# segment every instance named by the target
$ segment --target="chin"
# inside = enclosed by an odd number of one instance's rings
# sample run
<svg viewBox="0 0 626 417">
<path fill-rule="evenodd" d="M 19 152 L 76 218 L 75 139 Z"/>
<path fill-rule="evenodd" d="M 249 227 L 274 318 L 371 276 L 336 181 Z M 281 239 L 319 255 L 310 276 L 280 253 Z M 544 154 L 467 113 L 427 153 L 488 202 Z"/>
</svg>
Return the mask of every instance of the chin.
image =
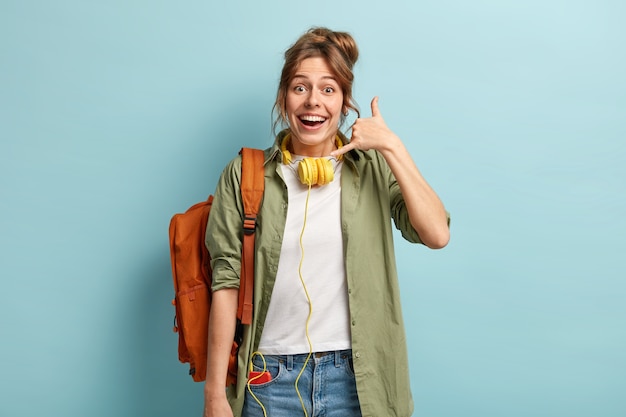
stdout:
<svg viewBox="0 0 626 417">
<path fill-rule="evenodd" d="M 292 133 L 296 138 L 300 142 L 305 145 L 317 145 L 324 142 L 326 140 L 332 140 L 337 133 L 338 129 L 332 130 L 325 129 L 313 131 L 309 130 L 303 130 L 299 129 L 297 130 L 291 129 Z"/>
</svg>

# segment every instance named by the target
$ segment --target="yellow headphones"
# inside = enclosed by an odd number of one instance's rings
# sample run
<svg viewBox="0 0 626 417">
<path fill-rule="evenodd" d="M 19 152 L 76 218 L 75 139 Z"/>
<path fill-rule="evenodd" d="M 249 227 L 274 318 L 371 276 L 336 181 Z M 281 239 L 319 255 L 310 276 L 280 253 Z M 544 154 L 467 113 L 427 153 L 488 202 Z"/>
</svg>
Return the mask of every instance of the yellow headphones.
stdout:
<svg viewBox="0 0 626 417">
<path fill-rule="evenodd" d="M 333 181 L 334 177 L 334 169 L 331 161 L 326 158 L 319 158 L 307 157 L 298 162 L 298 176 L 302 184 L 309 185 L 326 185 Z M 291 154 L 287 149 L 287 147 L 291 138 L 291 134 L 286 134 L 281 144 L 281 149 L 283 156 L 283 162 L 286 166 L 292 162 Z M 340 148 L 343 146 L 343 142 L 338 134 L 335 138 L 337 147 Z M 342 154 L 336 159 L 341 160 L 342 158 Z"/>
</svg>

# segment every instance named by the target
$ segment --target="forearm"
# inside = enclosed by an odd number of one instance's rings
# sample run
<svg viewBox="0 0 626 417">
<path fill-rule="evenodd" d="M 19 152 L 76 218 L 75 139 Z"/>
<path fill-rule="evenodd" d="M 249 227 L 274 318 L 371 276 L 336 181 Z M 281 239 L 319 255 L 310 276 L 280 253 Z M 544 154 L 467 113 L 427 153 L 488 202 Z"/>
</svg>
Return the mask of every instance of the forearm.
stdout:
<svg viewBox="0 0 626 417">
<path fill-rule="evenodd" d="M 209 320 L 208 346 L 207 359 L 207 373 L 205 385 L 205 396 L 207 401 L 214 397 L 221 397 L 225 395 L 225 383 L 228 370 L 228 364 L 236 326 L 236 316 L 238 301 L 238 290 L 229 288 L 220 290 L 214 292 L 212 296 L 211 314 Z"/>
<path fill-rule="evenodd" d="M 442 248 L 448 243 L 450 235 L 447 220 L 447 215 L 443 203 L 421 174 L 403 143 L 397 136 L 393 135 L 385 142 L 387 146 L 379 150 L 387 162 L 398 183 L 406 205 L 411 224 L 416 231 L 425 245 L 431 248 Z"/>
</svg>

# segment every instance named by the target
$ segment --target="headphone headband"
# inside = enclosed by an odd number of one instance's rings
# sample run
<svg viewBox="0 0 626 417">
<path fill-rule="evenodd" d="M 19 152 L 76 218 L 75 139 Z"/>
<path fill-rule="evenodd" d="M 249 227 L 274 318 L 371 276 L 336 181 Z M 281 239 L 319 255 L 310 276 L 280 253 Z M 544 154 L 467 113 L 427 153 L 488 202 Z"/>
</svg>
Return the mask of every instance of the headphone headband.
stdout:
<svg viewBox="0 0 626 417">
<path fill-rule="evenodd" d="M 287 165 L 292 162 L 292 157 L 290 152 L 287 148 L 291 140 L 291 133 L 287 133 L 282 140 L 280 148 L 283 156 L 283 163 Z M 344 144 L 339 133 L 335 137 L 335 142 L 339 150 Z M 336 158 L 340 160 L 344 157 L 341 155 Z"/>
</svg>

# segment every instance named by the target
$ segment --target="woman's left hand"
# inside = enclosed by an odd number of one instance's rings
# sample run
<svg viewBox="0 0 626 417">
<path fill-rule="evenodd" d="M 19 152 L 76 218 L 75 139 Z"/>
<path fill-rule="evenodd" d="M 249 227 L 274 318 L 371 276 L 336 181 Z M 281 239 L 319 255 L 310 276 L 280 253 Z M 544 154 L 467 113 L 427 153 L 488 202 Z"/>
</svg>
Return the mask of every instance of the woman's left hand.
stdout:
<svg viewBox="0 0 626 417">
<path fill-rule="evenodd" d="M 366 151 L 372 149 L 380 151 L 392 145 L 395 141 L 399 141 L 399 139 L 387 126 L 378 108 L 378 97 L 374 97 L 371 102 L 371 107 L 372 117 L 368 118 L 358 118 L 352 126 L 352 135 L 349 144 L 345 145 L 341 148 L 332 152 L 330 155 L 336 157 L 353 149 L 357 149 Z"/>
</svg>

